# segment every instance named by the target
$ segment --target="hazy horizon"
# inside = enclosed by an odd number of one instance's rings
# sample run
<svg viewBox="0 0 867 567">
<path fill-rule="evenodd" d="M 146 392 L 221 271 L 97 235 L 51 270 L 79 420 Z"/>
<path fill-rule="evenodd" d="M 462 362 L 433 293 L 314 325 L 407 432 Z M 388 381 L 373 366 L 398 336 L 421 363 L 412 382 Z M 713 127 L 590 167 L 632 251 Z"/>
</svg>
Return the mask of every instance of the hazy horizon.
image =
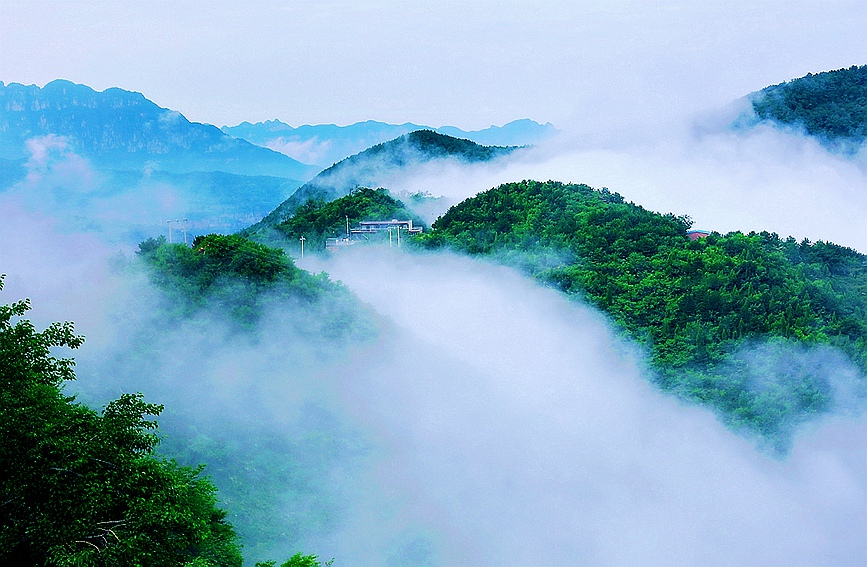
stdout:
<svg viewBox="0 0 867 567">
<path fill-rule="evenodd" d="M 650 114 L 681 115 L 717 108 L 753 91 L 802 75 L 864 63 L 863 29 L 867 21 L 867 6 L 862 2 L 536 2 L 402 2 L 379 0 L 354 3 L 258 0 L 241 5 L 230 2 L 125 2 L 42 0 L 5 0 L 0 7 L 0 81 L 41 85 L 59 77 L 99 89 L 118 87 L 143 93 L 158 104 L 181 112 L 190 120 L 219 126 L 276 119 L 293 125 L 327 123 L 343 125 L 371 119 L 392 123 L 411 122 L 478 130 L 524 117 L 576 131 L 587 119 L 620 125 Z"/>
</svg>

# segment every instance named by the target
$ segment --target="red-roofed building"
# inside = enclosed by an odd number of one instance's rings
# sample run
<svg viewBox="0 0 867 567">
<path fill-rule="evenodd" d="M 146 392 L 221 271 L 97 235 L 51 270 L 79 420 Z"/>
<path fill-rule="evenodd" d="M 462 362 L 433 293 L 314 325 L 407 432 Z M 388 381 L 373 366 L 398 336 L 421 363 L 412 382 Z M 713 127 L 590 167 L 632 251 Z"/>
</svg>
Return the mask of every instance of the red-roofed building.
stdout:
<svg viewBox="0 0 867 567">
<path fill-rule="evenodd" d="M 708 237 L 710 235 L 710 231 L 700 230 L 690 230 L 686 233 L 690 240 L 694 241 L 699 239 Z"/>
</svg>

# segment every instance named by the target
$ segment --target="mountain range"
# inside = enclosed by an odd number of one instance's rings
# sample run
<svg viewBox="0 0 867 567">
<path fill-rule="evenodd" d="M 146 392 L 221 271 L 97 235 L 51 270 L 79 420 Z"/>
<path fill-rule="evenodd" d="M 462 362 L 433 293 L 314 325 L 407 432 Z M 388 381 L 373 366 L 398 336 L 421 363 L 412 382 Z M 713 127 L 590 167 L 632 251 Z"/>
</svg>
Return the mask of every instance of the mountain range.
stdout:
<svg viewBox="0 0 867 567">
<path fill-rule="evenodd" d="M 158 171 L 185 173 L 196 171 L 216 171 L 244 175 L 263 175 L 303 181 L 315 175 L 320 168 L 302 163 L 285 155 L 227 135 L 213 125 L 190 122 L 179 112 L 161 107 L 138 93 L 116 88 L 99 92 L 87 86 L 64 80 L 55 80 L 42 87 L 0 83 L 0 158 L 8 160 L 24 160 L 29 157 L 28 140 L 46 136 L 62 136 L 72 151 L 98 166 L 113 170 Z"/>
<path fill-rule="evenodd" d="M 474 131 L 465 131 L 452 126 L 444 126 L 437 128 L 412 123 L 392 124 L 370 120 L 345 126 L 331 124 L 309 125 L 293 127 L 278 120 L 255 123 L 244 122 L 236 126 L 223 126 L 222 131 L 233 136 L 244 139 L 252 143 L 279 151 L 307 163 L 314 163 L 328 166 L 375 145 L 418 130 L 428 130 L 458 138 L 470 140 L 482 145 L 505 146 L 520 146 L 537 144 L 555 135 L 558 131 L 551 123 L 541 124 L 528 118 L 510 122 L 502 126 L 492 126 L 486 129 Z"/>
<path fill-rule="evenodd" d="M 574 539 L 575 513 L 638 503 L 655 515 L 666 495 L 728 482 L 747 506 L 722 510 L 729 524 L 756 517 L 756 497 L 779 502 L 820 539 L 863 551 L 863 520 L 849 461 L 863 455 L 862 437 L 834 424 L 834 451 L 813 435 L 788 461 L 766 463 L 726 440 L 700 414 L 680 422 L 681 410 L 634 380 L 645 363 L 657 388 L 713 410 L 725 424 L 784 456 L 802 427 L 834 414 L 862 418 L 867 388 L 867 256 L 842 246 L 759 233 L 691 231 L 690 217 L 654 213 L 609 190 L 556 181 L 504 183 L 455 205 L 405 246 L 451 251 L 449 255 L 417 254 L 409 265 L 393 254 L 378 266 L 362 255 L 346 264 L 383 290 L 376 304 L 362 305 L 355 291 L 297 267 L 286 252 L 246 240 L 268 230 L 320 243 L 345 222 L 411 213 L 379 186 L 414 175 L 430 164 L 489 164 L 520 149 L 488 146 L 422 128 L 348 156 L 304 184 L 283 175 L 248 175 L 225 169 L 285 172 L 290 160 L 159 107 L 136 93 L 114 89 L 101 92 L 59 80 L 42 88 L 0 84 L 0 191 L 16 191 L 46 216 L 63 213 L 93 223 L 146 227 L 182 213 L 199 222 L 198 233 L 234 230 L 250 211 L 274 211 L 243 235 L 199 235 L 191 247 L 148 237 L 133 260 L 114 259 L 119 277 L 143 269 L 161 296 L 134 287 L 119 306 L 111 288 L 96 277 L 45 269 L 37 277 L 91 290 L 58 297 L 111 317 L 86 321 L 101 326 L 97 354 L 82 364 L 83 396 L 120 389 L 174 397 L 157 433 L 151 420 L 162 408 L 125 394 L 98 416 L 59 387 L 73 376 L 71 361 L 53 358 L 51 347 L 80 345 L 69 322 L 38 333 L 28 320 L 14 322 L 30 308 L 26 300 L 0 307 L 0 430 L 6 432 L 0 451 L 0 486 L 7 495 L 0 532 L 6 564 L 151 562 L 162 565 L 241 565 L 240 542 L 252 563 L 277 546 L 292 550 L 356 532 L 369 537 L 371 521 L 412 527 L 360 559 L 383 560 L 392 543 L 426 552 L 478 531 L 474 519 L 514 510 L 515 496 L 523 487 L 532 506 L 542 497 L 567 510 L 564 522 L 542 520 Z M 763 120 L 835 141 L 864 131 L 866 98 L 856 75 L 814 75 L 765 89 L 753 99 L 753 127 Z M 509 279 L 503 287 L 481 287 L 472 277 L 489 270 L 482 262 L 450 274 L 458 253 L 505 264 L 604 313 L 604 325 L 591 315 Z M 802 476 L 811 485 L 842 484 L 828 499 L 789 500 Z M 452 507 L 478 488 L 507 502 L 506 508 Z M 181 463 L 207 462 L 239 536 L 228 522 L 211 483 Z M 660 471 L 679 489 L 673 493 L 641 456 L 659 449 L 667 465 Z M 443 499 L 437 483 L 451 469 L 462 482 Z M 683 483 L 682 464 L 708 478 L 708 484 Z M 8 256 L 28 253 L 22 239 L 5 241 Z M 300 552 L 284 565 L 323 565 Z M 469 425 L 492 431 L 461 444 Z M 483 295 L 492 296 L 475 317 L 464 316 Z M 403 510 L 406 487 L 423 495 Z M 576 478 L 582 499 L 561 488 Z M 532 475 L 515 474 L 515 462 L 528 462 Z M 730 452 L 739 456 L 717 469 L 714 462 Z M 226 214 L 234 224 L 205 225 Z M 549 482 L 576 466 L 577 476 Z M 762 514 L 745 530 L 770 523 Z M 478 525 L 499 535 L 503 524 Z M 495 454 L 491 468 L 476 453 Z M 624 341 L 608 338 L 610 324 Z M 512 278 L 501 270 L 484 278 Z M 422 510 L 438 510 L 430 524 Z M 436 563 L 433 551 L 418 564 Z M 465 414 L 479 421 L 452 423 Z M 377 275 L 390 262 L 396 270 Z"/>
<path fill-rule="evenodd" d="M 139 240 L 164 224 L 166 218 L 188 218 L 190 229 L 198 232 L 234 232 L 249 226 L 273 210 L 272 216 L 283 217 L 309 198 L 328 200 L 342 196 L 358 185 L 377 187 L 391 177 L 411 173 L 420 164 L 450 159 L 464 164 L 492 159 L 515 149 L 485 147 L 470 140 L 458 139 L 441 132 L 525 145 L 555 134 L 554 126 L 521 119 L 502 126 L 469 133 L 450 126 L 411 135 L 424 127 L 410 123 L 395 125 L 369 121 L 346 127 L 326 125 L 292 128 L 277 121 L 254 125 L 248 123 L 222 130 L 212 125 L 190 122 L 180 112 L 161 107 L 141 94 L 115 87 L 99 92 L 88 86 L 58 79 L 43 86 L 0 83 L 0 191 L 18 188 L 28 202 L 64 219 L 74 228 L 104 232 L 110 239 Z M 255 144 L 263 137 L 291 132 L 306 144 L 328 149 L 328 156 L 340 156 L 340 161 L 293 195 L 293 191 L 322 170 L 318 166 L 302 163 L 284 154 Z M 255 135 L 268 129 L 272 134 Z"/>
</svg>

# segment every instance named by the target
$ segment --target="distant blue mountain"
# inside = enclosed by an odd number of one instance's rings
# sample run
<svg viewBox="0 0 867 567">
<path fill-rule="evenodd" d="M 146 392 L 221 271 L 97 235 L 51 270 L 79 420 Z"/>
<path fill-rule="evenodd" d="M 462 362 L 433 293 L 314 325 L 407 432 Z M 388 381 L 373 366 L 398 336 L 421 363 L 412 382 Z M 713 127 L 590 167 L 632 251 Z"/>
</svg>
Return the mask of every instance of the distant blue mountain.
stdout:
<svg viewBox="0 0 867 567">
<path fill-rule="evenodd" d="M 28 158 L 27 141 L 35 137 L 54 135 L 64 137 L 75 153 L 85 157 L 99 167 L 113 170 L 156 171 L 179 173 L 219 171 L 244 175 L 263 175 L 303 181 L 313 177 L 321 168 L 304 164 L 285 155 L 229 136 L 213 125 L 189 122 L 181 113 L 160 107 L 139 93 L 113 88 L 98 92 L 89 87 L 64 80 L 55 80 L 42 87 L 0 83 L 0 159 L 21 160 Z"/>
<path fill-rule="evenodd" d="M 501 127 L 495 126 L 482 130 L 468 132 L 452 126 L 437 128 L 411 123 L 394 124 L 372 121 L 361 122 L 346 126 L 337 126 L 333 124 L 290 126 L 278 120 L 274 120 L 252 124 L 246 121 L 234 127 L 224 126 L 222 132 L 276 150 L 303 161 L 328 166 L 375 145 L 391 140 L 408 133 L 420 130 L 430 130 L 456 138 L 467 139 L 482 145 L 501 146 L 519 146 L 536 144 L 556 134 L 557 130 L 549 123 L 543 125 L 528 119 L 512 121 Z"/>
</svg>

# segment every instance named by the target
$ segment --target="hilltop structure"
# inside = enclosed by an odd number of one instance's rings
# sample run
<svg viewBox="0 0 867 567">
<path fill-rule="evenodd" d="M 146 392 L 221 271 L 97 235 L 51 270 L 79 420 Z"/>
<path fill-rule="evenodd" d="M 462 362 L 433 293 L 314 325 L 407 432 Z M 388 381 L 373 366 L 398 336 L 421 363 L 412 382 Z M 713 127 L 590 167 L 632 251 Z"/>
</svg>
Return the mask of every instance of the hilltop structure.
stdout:
<svg viewBox="0 0 867 567">
<path fill-rule="evenodd" d="M 685 233 L 690 239 L 694 241 L 699 239 L 708 237 L 711 234 L 710 231 L 704 230 L 689 230 Z"/>
<path fill-rule="evenodd" d="M 396 235 L 397 246 L 400 246 L 400 235 L 401 231 L 411 235 L 415 234 L 419 234 L 423 232 L 423 227 L 414 225 L 411 219 L 406 220 L 390 219 L 392 220 L 360 221 L 356 227 L 349 228 L 347 224 L 347 232 L 346 236 L 342 238 L 336 237 L 330 238 L 326 238 L 326 250 L 332 251 L 345 246 L 352 245 L 358 242 L 369 240 L 371 236 L 386 232 L 389 232 L 389 245 L 393 244 L 392 234 Z"/>
</svg>

